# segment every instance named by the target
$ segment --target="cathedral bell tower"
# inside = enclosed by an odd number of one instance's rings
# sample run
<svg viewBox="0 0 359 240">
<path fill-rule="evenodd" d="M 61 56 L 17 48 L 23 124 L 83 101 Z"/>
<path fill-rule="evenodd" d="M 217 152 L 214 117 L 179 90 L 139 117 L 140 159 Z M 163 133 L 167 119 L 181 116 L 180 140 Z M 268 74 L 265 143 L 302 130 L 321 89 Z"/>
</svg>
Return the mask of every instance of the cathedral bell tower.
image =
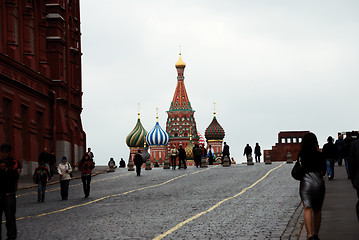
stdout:
<svg viewBox="0 0 359 240">
<path fill-rule="evenodd" d="M 177 70 L 177 84 L 173 99 L 170 106 L 169 110 L 167 112 L 168 116 L 166 126 L 166 131 L 169 135 L 170 139 L 169 146 L 170 147 L 174 144 L 178 149 L 181 143 L 184 149 L 190 142 L 191 128 L 193 134 L 192 139 L 194 144 L 198 143 L 199 137 L 197 134 L 196 121 L 195 123 L 194 112 L 195 112 L 192 108 L 186 90 L 184 83 L 184 70 L 186 66 L 181 57 L 181 52 L 179 58 L 179 59 L 175 66 Z"/>
</svg>

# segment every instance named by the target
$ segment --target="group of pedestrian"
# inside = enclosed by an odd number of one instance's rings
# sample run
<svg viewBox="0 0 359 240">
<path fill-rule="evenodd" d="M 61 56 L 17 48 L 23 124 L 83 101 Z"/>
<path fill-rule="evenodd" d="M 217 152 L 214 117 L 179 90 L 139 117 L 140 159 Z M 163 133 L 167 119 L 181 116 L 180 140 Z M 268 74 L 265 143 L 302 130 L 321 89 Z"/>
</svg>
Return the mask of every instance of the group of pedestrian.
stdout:
<svg viewBox="0 0 359 240">
<path fill-rule="evenodd" d="M 323 145 L 322 151 L 319 150 L 317 137 L 311 132 L 305 135 L 301 143 L 301 148 L 297 158 L 300 162 L 303 170 L 304 175 L 300 181 L 300 196 L 304 209 L 304 219 L 305 227 L 307 232 L 308 240 L 319 240 L 318 236 L 322 217 L 321 211 L 325 195 L 325 184 L 323 177 L 327 174 L 329 182 L 334 179 L 334 168 L 336 161 L 340 167 L 344 161 L 347 173 L 348 179 L 351 179 L 352 185 L 356 189 L 358 197 L 358 201 L 356 205 L 356 212 L 359 222 L 359 143 L 358 132 L 354 132 L 346 133 L 346 138 L 343 140 L 343 134 L 339 133 L 338 135 L 338 139 L 334 144 L 334 139 L 330 135 L 327 139 L 327 143 Z"/>
<path fill-rule="evenodd" d="M 262 154 L 261 152 L 261 148 L 259 144 L 260 143 L 256 143 L 254 151 L 255 159 L 256 163 L 260 163 L 260 158 Z M 246 156 L 247 160 L 248 161 L 251 156 L 252 158 L 252 152 L 253 152 L 252 148 L 248 143 L 244 149 L 243 157 L 244 156 Z"/>
<path fill-rule="evenodd" d="M 52 168 L 56 169 L 56 158 L 54 154 L 48 154 L 46 146 L 43 152 L 40 153 L 38 162 L 38 166 L 35 170 L 33 175 L 33 179 L 36 184 L 38 184 L 38 202 L 44 202 L 45 198 L 46 186 L 47 182 L 54 176 L 55 171 L 51 171 Z M 91 152 L 91 148 L 88 148 L 88 152 L 85 153 L 82 158 L 77 165 L 78 168 L 81 173 L 81 177 L 83 184 L 84 193 L 86 199 L 89 195 L 90 191 L 91 173 L 95 166 L 93 159 L 94 154 Z M 63 156 L 60 162 L 57 167 L 57 172 L 59 175 L 60 188 L 61 200 L 68 200 L 68 192 L 70 180 L 72 179 L 72 173 L 74 170 L 70 163 L 68 161 L 66 156 Z"/>
<path fill-rule="evenodd" d="M 179 169 L 181 168 L 181 164 L 183 164 L 183 168 L 185 169 L 187 168 L 186 159 L 186 154 L 185 150 L 182 145 L 182 144 L 179 145 L 179 149 L 176 148 L 176 145 L 173 144 L 171 150 L 170 149 L 171 165 L 173 170 L 175 170 L 177 165 L 177 156 L 179 160 L 179 165 L 178 163 Z"/>
</svg>

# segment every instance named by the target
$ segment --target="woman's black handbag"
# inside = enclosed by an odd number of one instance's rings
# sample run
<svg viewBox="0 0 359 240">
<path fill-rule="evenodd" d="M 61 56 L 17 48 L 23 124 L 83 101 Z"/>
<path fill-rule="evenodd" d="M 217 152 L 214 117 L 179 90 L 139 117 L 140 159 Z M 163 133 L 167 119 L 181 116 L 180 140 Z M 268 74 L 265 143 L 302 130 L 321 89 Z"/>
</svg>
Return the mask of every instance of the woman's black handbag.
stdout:
<svg viewBox="0 0 359 240">
<path fill-rule="evenodd" d="M 300 160 L 300 157 L 296 162 L 291 172 L 292 177 L 296 180 L 302 180 L 302 179 L 304 175 L 304 170 L 302 166 L 302 164 Z"/>
</svg>

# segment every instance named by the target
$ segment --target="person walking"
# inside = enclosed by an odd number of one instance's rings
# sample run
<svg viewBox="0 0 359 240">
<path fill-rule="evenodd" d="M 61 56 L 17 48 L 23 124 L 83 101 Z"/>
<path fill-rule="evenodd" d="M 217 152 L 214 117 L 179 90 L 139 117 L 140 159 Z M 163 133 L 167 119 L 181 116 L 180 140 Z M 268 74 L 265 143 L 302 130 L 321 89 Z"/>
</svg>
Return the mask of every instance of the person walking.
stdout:
<svg viewBox="0 0 359 240">
<path fill-rule="evenodd" d="M 343 136 L 341 133 L 338 133 L 338 138 L 335 142 L 335 143 L 337 150 L 337 160 L 338 166 L 342 166 L 343 156 L 344 143 Z"/>
<path fill-rule="evenodd" d="M 356 212 L 358 220 L 359 222 L 359 139 L 355 139 L 351 144 L 350 150 L 349 161 L 349 167 L 351 179 L 352 184 L 354 189 L 356 190 L 358 199 L 356 206 Z"/>
<path fill-rule="evenodd" d="M 45 146 L 43 150 L 40 154 L 38 160 L 38 164 L 41 165 L 45 165 L 48 169 L 49 167 L 49 165 L 52 160 L 52 156 L 48 151 L 47 147 Z"/>
<path fill-rule="evenodd" d="M 67 161 L 67 160 L 66 156 L 63 156 L 61 160 L 61 162 L 58 166 L 57 170 L 59 175 L 60 184 L 61 192 L 60 190 L 62 200 L 66 200 L 68 199 L 68 195 L 69 183 L 71 179 L 71 177 L 70 173 L 73 171 L 71 166 Z"/>
<path fill-rule="evenodd" d="M 224 157 L 227 156 L 229 161 L 229 165 L 231 165 L 230 151 L 228 150 L 230 149 L 226 142 L 224 142 L 224 145 L 222 153 L 222 165 L 223 163 Z"/>
<path fill-rule="evenodd" d="M 250 145 L 248 143 L 244 149 L 244 152 L 243 157 L 245 155 L 247 159 L 248 162 L 249 157 L 252 153 L 252 149 Z"/>
<path fill-rule="evenodd" d="M 334 176 L 334 167 L 335 161 L 337 158 L 337 148 L 333 142 L 334 142 L 334 140 L 330 135 L 327 139 L 327 143 L 323 145 L 322 151 L 324 158 L 326 162 L 326 168 L 328 179 L 329 180 L 333 180 Z"/>
<path fill-rule="evenodd" d="M 310 132 L 306 134 L 303 138 L 300 151 L 297 159 L 301 162 L 304 173 L 304 175 L 300 182 L 300 196 L 304 209 L 304 219 L 305 227 L 307 232 L 308 240 L 317 240 L 321 223 L 322 216 L 321 211 L 325 194 L 325 184 L 323 178 L 326 172 L 326 163 L 323 154 L 318 149 L 318 143 L 316 135 Z"/>
<path fill-rule="evenodd" d="M 92 171 L 95 167 L 95 164 L 93 160 L 91 159 L 87 153 L 85 153 L 82 158 L 79 162 L 78 165 L 78 169 L 79 169 L 81 173 L 81 177 L 83 185 L 83 189 L 85 196 L 85 198 L 88 198 L 90 193 L 90 187 Z"/>
<path fill-rule="evenodd" d="M 351 179 L 349 167 L 349 162 L 348 164 L 349 158 L 351 143 L 353 140 L 352 136 L 352 132 L 347 132 L 346 134 L 346 138 L 344 139 L 343 152 L 343 157 L 345 165 L 348 178 L 349 179 Z"/>
<path fill-rule="evenodd" d="M 178 151 L 175 145 L 173 144 L 171 149 L 170 151 L 171 161 L 172 169 L 175 170 L 176 166 L 176 160 L 179 152 Z"/>
<path fill-rule="evenodd" d="M 209 165 L 213 165 L 214 159 L 214 152 L 211 145 L 209 145 L 207 152 L 208 161 Z"/>
<path fill-rule="evenodd" d="M 94 155 L 90 147 L 89 146 L 87 153 L 89 155 L 90 159 L 92 159 L 93 161 Z"/>
<path fill-rule="evenodd" d="M 2 216 L 4 212 L 6 223 L 7 235 L 7 239 L 16 239 L 17 235 L 16 216 L 15 217 L 16 209 L 16 195 L 18 180 L 20 175 L 21 169 L 21 164 L 16 160 L 10 156 L 11 150 L 12 148 L 10 144 L 4 143 L 0 146 L 0 238 L 1 240 L 2 228 Z"/>
<path fill-rule="evenodd" d="M 51 177 L 53 177 L 53 175 L 57 172 L 56 169 L 56 156 L 54 152 L 55 151 L 51 151 L 51 153 L 49 159 L 49 169 Z"/>
<path fill-rule="evenodd" d="M 181 163 L 183 163 L 184 170 L 185 169 L 187 168 L 186 163 L 186 153 L 181 144 L 180 147 L 178 151 L 179 163 L 179 170 L 181 167 Z"/>
<path fill-rule="evenodd" d="M 38 202 L 44 202 L 45 197 L 46 187 L 47 182 L 51 179 L 51 175 L 48 168 L 46 167 L 44 163 L 41 163 L 35 170 L 33 176 L 33 180 L 35 184 L 38 184 Z"/>
<path fill-rule="evenodd" d="M 260 163 L 261 151 L 261 149 L 258 143 L 257 142 L 254 150 L 256 164 L 257 162 Z"/>
<path fill-rule="evenodd" d="M 202 150 L 199 146 L 197 143 L 193 149 L 194 158 L 195 164 L 197 168 L 200 167 L 202 154 Z"/>
<path fill-rule="evenodd" d="M 138 150 L 138 153 L 135 155 L 133 160 L 135 165 L 136 165 L 136 170 L 137 176 L 140 176 L 141 170 L 142 165 L 144 160 L 143 159 L 142 155 L 141 154 L 141 150 Z"/>
</svg>

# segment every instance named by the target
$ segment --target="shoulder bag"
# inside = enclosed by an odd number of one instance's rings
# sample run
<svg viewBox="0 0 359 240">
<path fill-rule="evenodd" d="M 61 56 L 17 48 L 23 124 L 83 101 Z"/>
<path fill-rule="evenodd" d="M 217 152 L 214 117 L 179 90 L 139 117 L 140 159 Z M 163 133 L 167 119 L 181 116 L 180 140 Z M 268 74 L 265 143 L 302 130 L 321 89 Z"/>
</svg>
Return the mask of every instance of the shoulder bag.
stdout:
<svg viewBox="0 0 359 240">
<path fill-rule="evenodd" d="M 304 171 L 303 166 L 302 168 L 301 158 L 299 158 L 296 162 L 291 172 L 292 177 L 296 180 L 302 180 L 303 177 L 305 172 Z"/>
</svg>

